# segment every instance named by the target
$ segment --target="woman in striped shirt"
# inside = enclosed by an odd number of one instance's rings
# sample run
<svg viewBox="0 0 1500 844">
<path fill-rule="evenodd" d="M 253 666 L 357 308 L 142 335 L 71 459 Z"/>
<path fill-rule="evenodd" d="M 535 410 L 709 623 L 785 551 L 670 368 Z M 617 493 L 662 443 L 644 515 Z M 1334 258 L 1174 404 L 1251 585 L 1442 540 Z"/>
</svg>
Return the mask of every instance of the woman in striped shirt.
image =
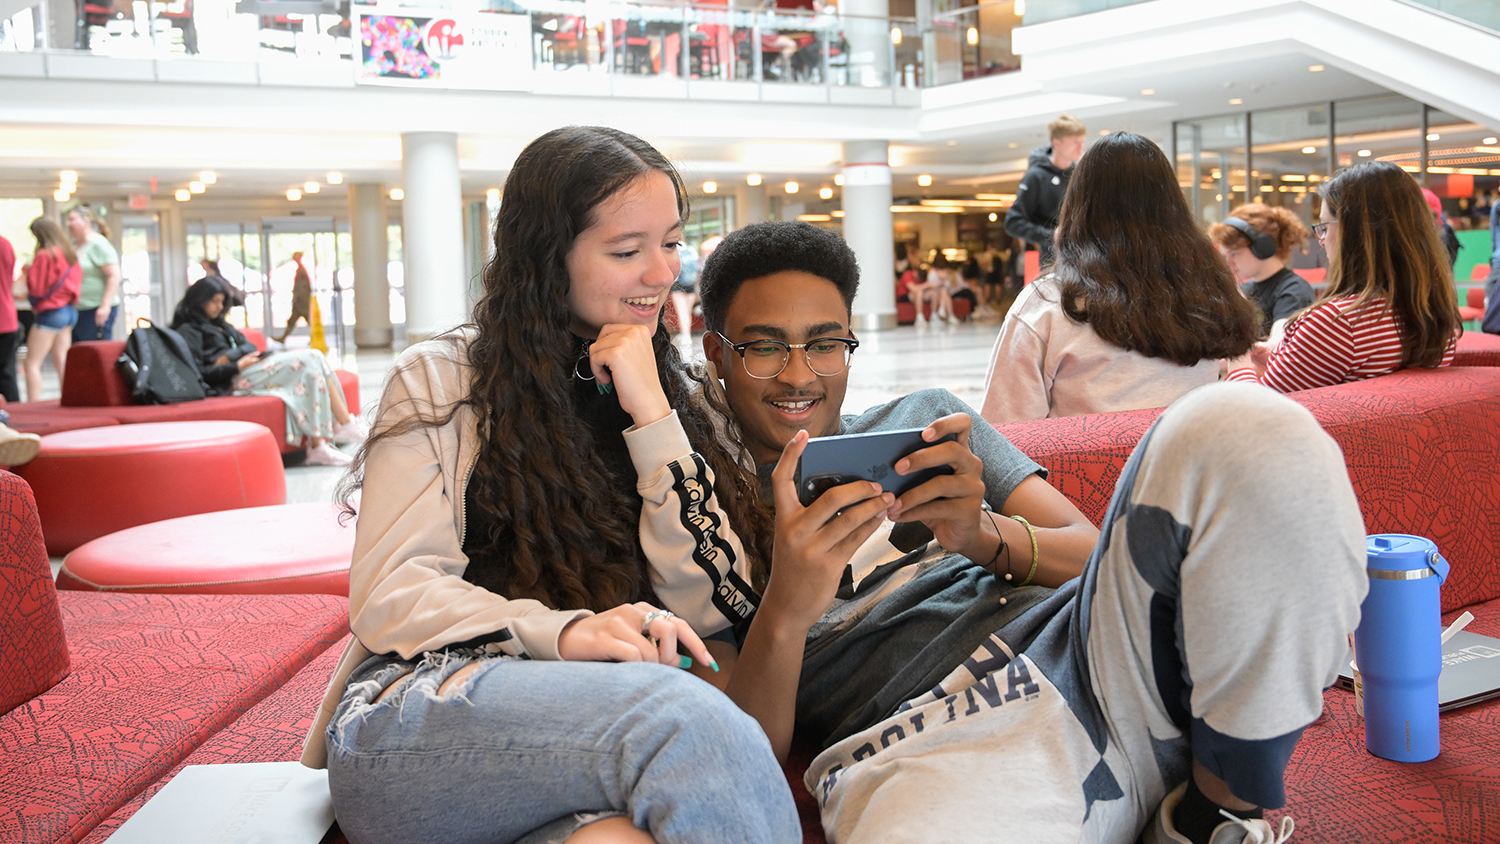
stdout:
<svg viewBox="0 0 1500 844">
<path fill-rule="evenodd" d="M 1283 393 L 1367 379 L 1409 367 L 1436 367 L 1451 364 L 1460 323 L 1452 274 L 1416 181 L 1398 167 L 1385 162 L 1368 162 L 1346 170 L 1321 186 L 1321 222 L 1313 229 L 1331 256 L 1327 289 L 1313 306 L 1290 320 L 1280 343 L 1259 345 L 1248 354 L 1230 361 L 1228 380 L 1258 381 Z"/>
</svg>

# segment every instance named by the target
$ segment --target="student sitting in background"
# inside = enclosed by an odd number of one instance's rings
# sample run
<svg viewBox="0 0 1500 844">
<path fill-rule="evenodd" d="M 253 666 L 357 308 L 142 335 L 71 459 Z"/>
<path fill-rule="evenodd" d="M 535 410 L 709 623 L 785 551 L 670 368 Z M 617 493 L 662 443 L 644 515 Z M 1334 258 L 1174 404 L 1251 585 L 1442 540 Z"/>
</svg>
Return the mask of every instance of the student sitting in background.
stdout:
<svg viewBox="0 0 1500 844">
<path fill-rule="evenodd" d="M 1283 207 L 1272 208 L 1257 202 L 1236 207 L 1224 222 L 1212 224 L 1208 234 L 1225 258 L 1236 277 L 1241 280 L 1241 291 L 1261 309 L 1261 338 L 1270 336 L 1275 322 L 1288 318 L 1312 304 L 1314 295 L 1311 285 L 1285 265 L 1292 252 L 1306 240 L 1309 232 L 1295 214 Z"/>
<path fill-rule="evenodd" d="M 1290 320 L 1279 344 L 1259 344 L 1252 352 L 1229 361 L 1229 380 L 1257 381 L 1284 393 L 1371 378 L 1404 368 L 1447 366 L 1453 359 L 1460 322 L 1452 272 L 1418 184 L 1400 168 L 1387 162 L 1366 162 L 1347 169 L 1318 188 L 1323 201 L 1320 223 L 1313 228 L 1330 255 L 1327 288 L 1313 307 Z"/>
<path fill-rule="evenodd" d="M 1165 406 L 1192 389 L 1218 380 L 1221 358 L 1245 353 L 1260 335 L 1256 308 L 1240 294 L 1230 270 L 1193 218 L 1167 157 L 1151 140 L 1129 133 L 1116 133 L 1099 140 L 1077 164 L 1063 202 L 1056 243 L 1055 271 L 1022 289 L 1002 324 L 986 379 L 983 416 L 994 424 L 1034 419 Z"/>
<path fill-rule="evenodd" d="M 1366 588 L 1364 528 L 1339 449 L 1304 408 L 1245 385 L 1211 384 L 1165 410 L 1123 470 L 1102 534 L 1045 479 L 1045 472 L 949 392 L 925 389 L 852 417 L 840 415 L 857 342 L 849 323 L 860 276 L 854 256 L 839 236 L 805 223 L 762 223 L 730 234 L 699 277 L 707 329 L 703 341 L 731 412 L 724 431 L 749 448 L 775 515 L 773 566 L 758 610 L 741 642 L 709 641 L 723 671 L 709 678 L 759 720 L 784 758 L 795 726 L 824 747 L 805 774 L 830 841 L 844 843 L 1134 842 L 1144 829 L 1148 844 L 1281 842 L 1291 822 L 1276 836 L 1258 808 L 1284 805 L 1283 770 L 1302 732 L 1322 712 L 1322 690 L 1335 679 Z M 945 464 L 953 470 L 894 498 L 863 479 L 835 487 L 804 508 L 793 485 L 793 471 L 812 437 L 923 427 L 925 441 L 957 435 L 897 461 L 900 474 Z M 678 599 L 715 594 L 711 573 L 682 567 L 653 573 Z M 715 546 L 715 523 L 705 522 L 704 547 Z"/>
</svg>

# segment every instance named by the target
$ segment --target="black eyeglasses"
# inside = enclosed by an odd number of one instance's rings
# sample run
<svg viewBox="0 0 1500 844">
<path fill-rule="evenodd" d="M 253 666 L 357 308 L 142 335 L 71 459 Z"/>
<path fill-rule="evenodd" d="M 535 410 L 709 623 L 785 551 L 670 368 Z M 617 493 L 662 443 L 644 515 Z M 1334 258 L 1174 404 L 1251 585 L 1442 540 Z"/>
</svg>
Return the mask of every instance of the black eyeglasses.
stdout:
<svg viewBox="0 0 1500 844">
<path fill-rule="evenodd" d="M 762 380 L 775 378 L 785 370 L 793 349 L 802 349 L 808 367 L 814 374 L 825 377 L 840 374 L 848 368 L 852 354 L 859 344 L 857 340 L 850 338 L 831 337 L 815 338 L 801 344 L 790 344 L 777 340 L 759 339 L 737 344 L 716 330 L 716 335 L 740 356 L 745 370 L 750 377 Z"/>
<path fill-rule="evenodd" d="M 1325 239 L 1329 226 L 1337 222 L 1337 220 L 1330 220 L 1332 221 L 1321 222 L 1313 225 L 1311 229 L 1314 236 L 1320 240 Z"/>
</svg>

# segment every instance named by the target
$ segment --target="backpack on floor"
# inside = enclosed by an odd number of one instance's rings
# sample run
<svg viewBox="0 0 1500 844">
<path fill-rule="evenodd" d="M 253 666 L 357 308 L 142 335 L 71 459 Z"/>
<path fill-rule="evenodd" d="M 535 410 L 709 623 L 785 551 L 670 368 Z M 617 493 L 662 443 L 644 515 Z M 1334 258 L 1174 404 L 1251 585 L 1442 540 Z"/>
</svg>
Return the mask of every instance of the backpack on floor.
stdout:
<svg viewBox="0 0 1500 844">
<path fill-rule="evenodd" d="M 171 329 L 155 325 L 143 318 L 139 320 L 127 339 L 124 352 L 116 362 L 130 387 L 133 399 L 139 404 L 165 404 L 204 399 L 207 392 L 191 351 L 183 337 Z"/>
</svg>

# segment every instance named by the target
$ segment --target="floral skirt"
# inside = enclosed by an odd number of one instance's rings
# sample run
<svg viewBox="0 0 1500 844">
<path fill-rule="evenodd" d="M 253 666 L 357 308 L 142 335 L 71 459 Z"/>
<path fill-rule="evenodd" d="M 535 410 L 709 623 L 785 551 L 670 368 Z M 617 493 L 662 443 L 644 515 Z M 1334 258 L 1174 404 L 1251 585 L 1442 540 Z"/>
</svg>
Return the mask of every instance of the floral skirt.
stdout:
<svg viewBox="0 0 1500 844">
<path fill-rule="evenodd" d="M 304 348 L 275 353 L 248 367 L 235 378 L 233 385 L 235 395 L 269 395 L 281 399 L 286 409 L 286 442 L 296 446 L 306 437 L 331 438 L 335 424 L 329 392 L 329 383 L 338 384 L 337 379 L 326 357 L 317 350 Z"/>
</svg>

